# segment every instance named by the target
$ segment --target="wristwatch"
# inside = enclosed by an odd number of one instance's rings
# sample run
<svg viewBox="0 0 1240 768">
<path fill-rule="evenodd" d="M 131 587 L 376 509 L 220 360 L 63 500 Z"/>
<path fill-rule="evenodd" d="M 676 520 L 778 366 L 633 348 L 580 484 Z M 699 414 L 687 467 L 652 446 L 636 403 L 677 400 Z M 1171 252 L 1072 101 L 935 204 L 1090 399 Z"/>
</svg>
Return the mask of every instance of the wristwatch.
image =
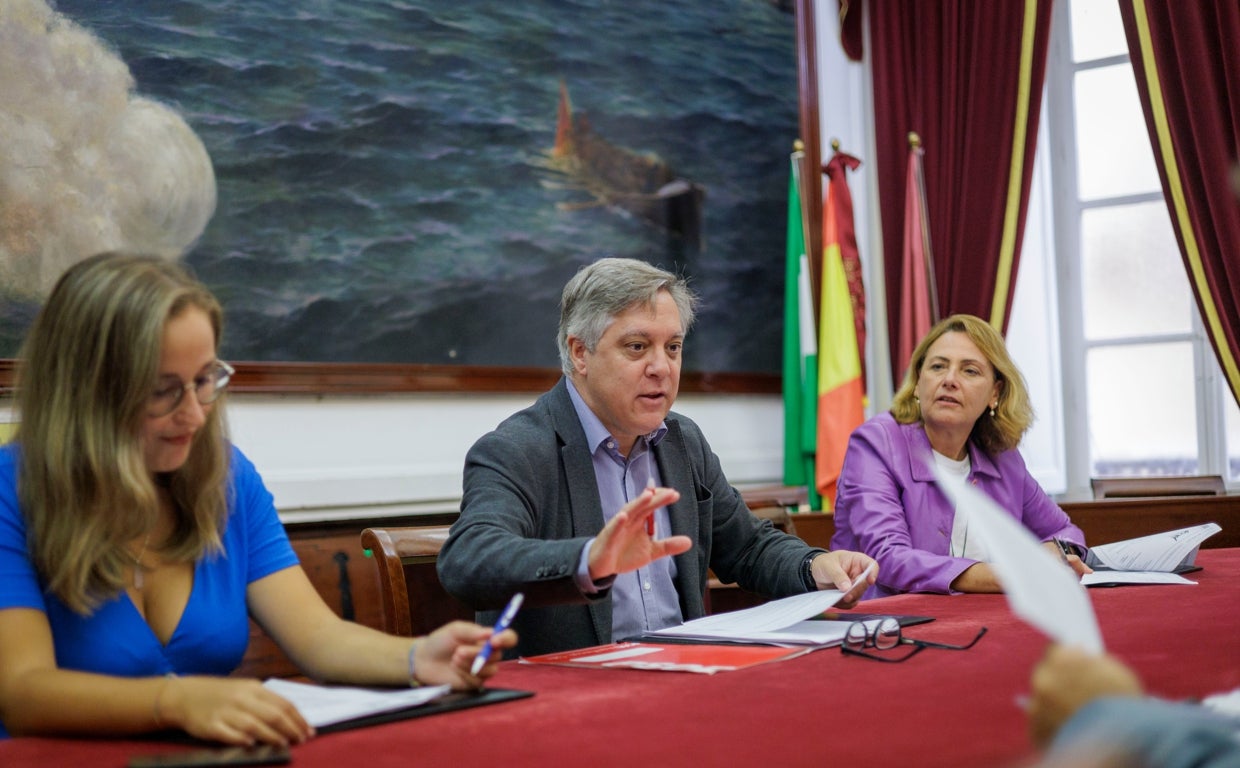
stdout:
<svg viewBox="0 0 1240 768">
<path fill-rule="evenodd" d="M 816 580 L 813 574 L 812 565 L 813 560 L 819 555 L 824 553 L 820 550 L 815 550 L 806 555 L 803 561 L 803 579 L 808 591 L 816 591 L 818 588 Z"/>
</svg>

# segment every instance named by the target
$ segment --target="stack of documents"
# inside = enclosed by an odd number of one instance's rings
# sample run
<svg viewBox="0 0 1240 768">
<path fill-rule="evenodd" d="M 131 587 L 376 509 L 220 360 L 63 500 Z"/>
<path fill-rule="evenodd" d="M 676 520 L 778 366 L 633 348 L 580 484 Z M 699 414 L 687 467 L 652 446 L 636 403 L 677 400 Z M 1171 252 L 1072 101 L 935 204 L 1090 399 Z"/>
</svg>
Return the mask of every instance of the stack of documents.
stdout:
<svg viewBox="0 0 1240 768">
<path fill-rule="evenodd" d="M 747 609 L 711 615 L 653 632 L 648 636 L 656 639 L 661 637 L 763 644 L 785 646 L 814 646 L 823 647 L 841 643 L 850 621 L 812 620 L 838 603 L 846 593 L 836 590 L 822 590 L 792 596 Z M 858 581 L 868 579 L 869 570 L 858 577 Z"/>
<path fill-rule="evenodd" d="M 272 678 L 264 682 L 264 686 L 292 703 L 309 724 L 317 728 L 348 721 L 379 713 L 419 706 L 430 702 L 447 693 L 451 689 L 447 685 L 412 688 L 377 689 L 340 686 L 327 686 L 303 683 L 277 678 Z"/>
<path fill-rule="evenodd" d="M 1126 584 L 1191 584 L 1195 583 L 1176 574 L 1198 569 L 1193 565 L 1201 543 L 1222 529 L 1215 522 L 1092 547 L 1088 553 L 1087 562 L 1096 572 L 1081 577 L 1081 583 L 1087 586 Z"/>
</svg>

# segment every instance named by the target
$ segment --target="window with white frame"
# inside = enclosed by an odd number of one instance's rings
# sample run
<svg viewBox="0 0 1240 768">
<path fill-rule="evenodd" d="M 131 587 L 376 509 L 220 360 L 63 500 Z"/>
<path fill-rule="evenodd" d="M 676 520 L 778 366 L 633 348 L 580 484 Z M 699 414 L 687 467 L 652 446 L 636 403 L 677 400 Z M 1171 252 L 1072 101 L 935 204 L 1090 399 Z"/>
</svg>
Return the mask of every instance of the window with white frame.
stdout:
<svg viewBox="0 0 1240 768">
<path fill-rule="evenodd" d="M 1092 476 L 1220 474 L 1231 482 L 1240 476 L 1240 410 L 1224 384 L 1214 352 L 1205 334 L 1172 229 L 1142 113 L 1117 4 L 1112 0 L 1071 0 L 1056 7 L 1047 79 L 1048 123 L 1060 311 L 1068 488 L 1086 488 Z"/>
</svg>

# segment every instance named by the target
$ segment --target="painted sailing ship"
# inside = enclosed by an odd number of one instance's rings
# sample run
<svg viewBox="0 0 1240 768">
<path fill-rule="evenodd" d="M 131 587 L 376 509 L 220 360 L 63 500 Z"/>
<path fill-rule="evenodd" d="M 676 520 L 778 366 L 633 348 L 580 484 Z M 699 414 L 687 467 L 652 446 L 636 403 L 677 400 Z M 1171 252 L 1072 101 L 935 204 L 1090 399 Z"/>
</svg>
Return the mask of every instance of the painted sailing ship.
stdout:
<svg viewBox="0 0 1240 768">
<path fill-rule="evenodd" d="M 621 209 L 650 223 L 681 239 L 688 248 L 700 250 L 703 245 L 701 227 L 705 190 L 703 186 L 677 174 L 670 166 L 655 154 L 638 152 L 611 143 L 595 132 L 585 114 L 573 115 L 566 84 L 561 81 L 555 144 L 550 156 L 550 166 L 568 175 L 592 196 L 591 202 L 560 204 L 565 209 L 576 209 L 600 205 Z"/>
</svg>

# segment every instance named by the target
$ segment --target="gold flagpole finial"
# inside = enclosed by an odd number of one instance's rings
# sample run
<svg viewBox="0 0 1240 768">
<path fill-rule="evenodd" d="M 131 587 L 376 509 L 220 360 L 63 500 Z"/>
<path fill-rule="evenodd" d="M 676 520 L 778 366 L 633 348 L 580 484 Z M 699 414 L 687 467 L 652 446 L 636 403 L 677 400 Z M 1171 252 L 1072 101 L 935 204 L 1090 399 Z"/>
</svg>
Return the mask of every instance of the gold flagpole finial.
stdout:
<svg viewBox="0 0 1240 768">
<path fill-rule="evenodd" d="M 830 143 L 833 152 L 840 152 L 840 142 L 837 138 L 833 138 Z"/>
<path fill-rule="evenodd" d="M 911 148 L 919 148 L 921 145 L 921 140 L 919 136 L 916 132 L 910 131 L 908 134 L 908 143 Z"/>
<path fill-rule="evenodd" d="M 798 138 L 794 140 L 793 145 L 793 152 L 804 152 L 804 144 L 802 140 Z"/>
</svg>

